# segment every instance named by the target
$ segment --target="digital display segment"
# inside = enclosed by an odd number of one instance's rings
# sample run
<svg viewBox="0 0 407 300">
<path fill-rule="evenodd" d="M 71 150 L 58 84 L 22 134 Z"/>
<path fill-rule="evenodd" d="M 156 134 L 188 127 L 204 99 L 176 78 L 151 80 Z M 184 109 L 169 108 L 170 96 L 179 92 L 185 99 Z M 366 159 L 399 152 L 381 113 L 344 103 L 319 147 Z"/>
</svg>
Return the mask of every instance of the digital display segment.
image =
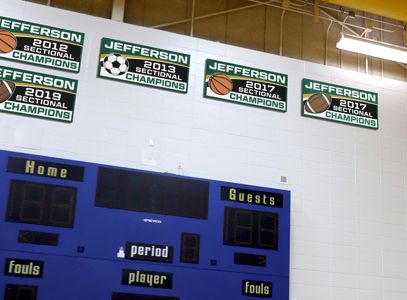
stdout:
<svg viewBox="0 0 407 300">
<path fill-rule="evenodd" d="M 36 300 L 37 298 L 37 286 L 29 285 L 23 285 L 7 284 L 5 290 L 5 294 L 4 299 L 7 300 Z"/>
<path fill-rule="evenodd" d="M 223 243 L 227 245 L 274 250 L 278 250 L 278 214 L 267 212 L 242 209 L 239 208 L 225 207 L 224 214 L 224 238 Z"/>
<path fill-rule="evenodd" d="M 188 263 L 197 264 L 199 263 L 200 243 L 200 236 L 199 234 L 189 233 L 182 233 L 181 238 L 181 250 L 180 261 L 184 263 Z"/>
<path fill-rule="evenodd" d="M 21 243 L 35 244 L 40 245 L 53 246 L 57 246 L 58 244 L 59 239 L 59 235 L 54 233 L 43 232 L 24 230 L 20 230 L 19 233 L 18 237 L 18 241 Z"/>
<path fill-rule="evenodd" d="M 244 253 L 234 253 L 234 263 L 237 264 L 255 266 L 265 267 L 266 265 L 266 261 L 267 259 L 265 255 L 259 255 Z"/>
<path fill-rule="evenodd" d="M 191 218 L 208 219 L 208 205 L 209 183 L 201 180 L 189 179 L 177 177 L 130 171 L 101 167 L 99 170 L 97 184 L 95 205 L 101 207 L 112 208 L 136 211 Z"/>
<path fill-rule="evenodd" d="M 6 221 L 13 222 L 17 222 L 34 224 L 51 226 L 72 228 L 74 220 L 77 190 L 73 187 L 55 185 L 36 182 L 16 180 L 11 180 L 10 185 L 7 211 L 6 216 Z"/>
</svg>

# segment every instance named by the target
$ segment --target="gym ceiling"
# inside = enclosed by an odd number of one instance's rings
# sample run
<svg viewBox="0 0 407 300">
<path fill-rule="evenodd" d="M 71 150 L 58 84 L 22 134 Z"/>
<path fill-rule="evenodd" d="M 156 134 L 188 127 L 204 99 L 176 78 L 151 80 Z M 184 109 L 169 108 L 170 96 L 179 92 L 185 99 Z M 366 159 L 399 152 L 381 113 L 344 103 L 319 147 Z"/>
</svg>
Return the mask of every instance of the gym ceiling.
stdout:
<svg viewBox="0 0 407 300">
<path fill-rule="evenodd" d="M 252 49 L 356 71 L 405 81 L 407 77 L 407 66 L 401 64 L 338 50 L 336 44 L 340 32 L 362 35 L 369 38 L 404 47 L 407 42 L 404 22 L 407 22 L 407 1 L 403 0 L 240 0 L 71 0 L 26 0 L 28 1 L 105 18 L 112 18 L 126 23 L 140 25 Z"/>
</svg>

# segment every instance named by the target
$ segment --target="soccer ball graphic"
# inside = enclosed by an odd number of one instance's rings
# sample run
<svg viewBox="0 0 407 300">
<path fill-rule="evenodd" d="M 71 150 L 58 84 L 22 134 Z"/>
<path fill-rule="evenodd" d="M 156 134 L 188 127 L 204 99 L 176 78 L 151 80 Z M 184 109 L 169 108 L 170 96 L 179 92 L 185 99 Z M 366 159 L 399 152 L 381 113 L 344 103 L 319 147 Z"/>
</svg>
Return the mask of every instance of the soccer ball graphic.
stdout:
<svg viewBox="0 0 407 300">
<path fill-rule="evenodd" d="M 114 54 L 110 54 L 104 58 L 103 62 L 103 66 L 106 71 L 111 74 L 115 76 L 124 75 L 122 74 L 126 73 L 129 67 L 129 63 L 127 59 L 121 55 L 120 54 L 112 53 Z"/>
</svg>

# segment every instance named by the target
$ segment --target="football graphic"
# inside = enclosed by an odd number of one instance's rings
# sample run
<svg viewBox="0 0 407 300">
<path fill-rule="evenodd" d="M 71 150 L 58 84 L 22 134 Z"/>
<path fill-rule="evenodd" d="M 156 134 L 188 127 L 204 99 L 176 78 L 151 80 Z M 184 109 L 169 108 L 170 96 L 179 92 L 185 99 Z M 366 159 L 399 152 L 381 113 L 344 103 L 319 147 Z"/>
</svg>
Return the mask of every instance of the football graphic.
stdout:
<svg viewBox="0 0 407 300">
<path fill-rule="evenodd" d="M 329 94 L 321 93 L 316 93 L 318 94 L 314 94 L 308 98 L 309 99 L 305 101 L 304 106 L 306 112 L 315 114 L 316 113 L 321 113 L 327 110 L 330 106 L 332 102 L 332 98 Z"/>
<path fill-rule="evenodd" d="M 0 80 L 0 103 L 1 103 L 7 100 L 11 97 L 14 92 L 15 88 L 15 83 L 12 81 Z"/>
</svg>

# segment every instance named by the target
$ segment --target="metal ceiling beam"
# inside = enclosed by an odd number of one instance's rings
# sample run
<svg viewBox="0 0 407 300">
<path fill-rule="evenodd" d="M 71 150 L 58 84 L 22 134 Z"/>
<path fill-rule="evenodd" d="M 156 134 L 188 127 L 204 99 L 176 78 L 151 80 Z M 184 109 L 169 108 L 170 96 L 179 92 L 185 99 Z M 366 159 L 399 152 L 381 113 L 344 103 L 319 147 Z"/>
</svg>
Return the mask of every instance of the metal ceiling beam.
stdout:
<svg viewBox="0 0 407 300">
<path fill-rule="evenodd" d="M 388 17 L 393 19 L 407 22 L 407 1 L 403 0 L 385 0 L 387 1 L 379 0 L 325 0 L 328 2 L 338 5 L 358 10 L 364 11 L 378 15 Z"/>
<path fill-rule="evenodd" d="M 270 0 L 266 2 L 261 2 L 257 4 L 254 4 L 240 7 L 221 11 L 214 13 L 204 15 L 200 16 L 195 16 L 192 18 L 188 18 L 181 20 L 162 24 L 151 26 L 151 28 L 161 28 L 179 24 L 196 21 L 196 20 L 200 20 L 208 18 L 225 14 L 238 11 L 244 10 L 260 6 L 274 2 L 278 1 L 276 0 Z"/>
<path fill-rule="evenodd" d="M 320 11 L 319 4 L 319 0 L 314 0 L 314 20 L 317 24 L 319 21 L 319 15 Z"/>
<path fill-rule="evenodd" d="M 255 3 L 261 4 L 272 7 L 296 13 L 301 14 L 312 17 L 314 17 L 314 13 L 304 9 L 302 9 L 298 7 L 289 7 L 285 8 L 280 5 L 267 2 L 262 2 L 259 0 L 246 0 Z M 365 27 L 354 24 L 348 24 L 333 17 L 329 13 L 325 12 L 321 6 L 320 5 L 319 11 L 320 9 L 320 12 L 325 14 L 326 16 L 319 15 L 319 19 L 328 20 L 326 21 L 331 21 L 331 20 L 340 25 L 350 29 L 352 32 L 351 28 L 355 28 L 363 30 L 365 30 Z M 354 29 L 353 32 L 355 32 Z"/>
<path fill-rule="evenodd" d="M 112 12 L 111 19 L 116 21 L 123 22 L 124 18 L 125 4 L 126 0 L 113 0 L 112 7 Z"/>
</svg>

